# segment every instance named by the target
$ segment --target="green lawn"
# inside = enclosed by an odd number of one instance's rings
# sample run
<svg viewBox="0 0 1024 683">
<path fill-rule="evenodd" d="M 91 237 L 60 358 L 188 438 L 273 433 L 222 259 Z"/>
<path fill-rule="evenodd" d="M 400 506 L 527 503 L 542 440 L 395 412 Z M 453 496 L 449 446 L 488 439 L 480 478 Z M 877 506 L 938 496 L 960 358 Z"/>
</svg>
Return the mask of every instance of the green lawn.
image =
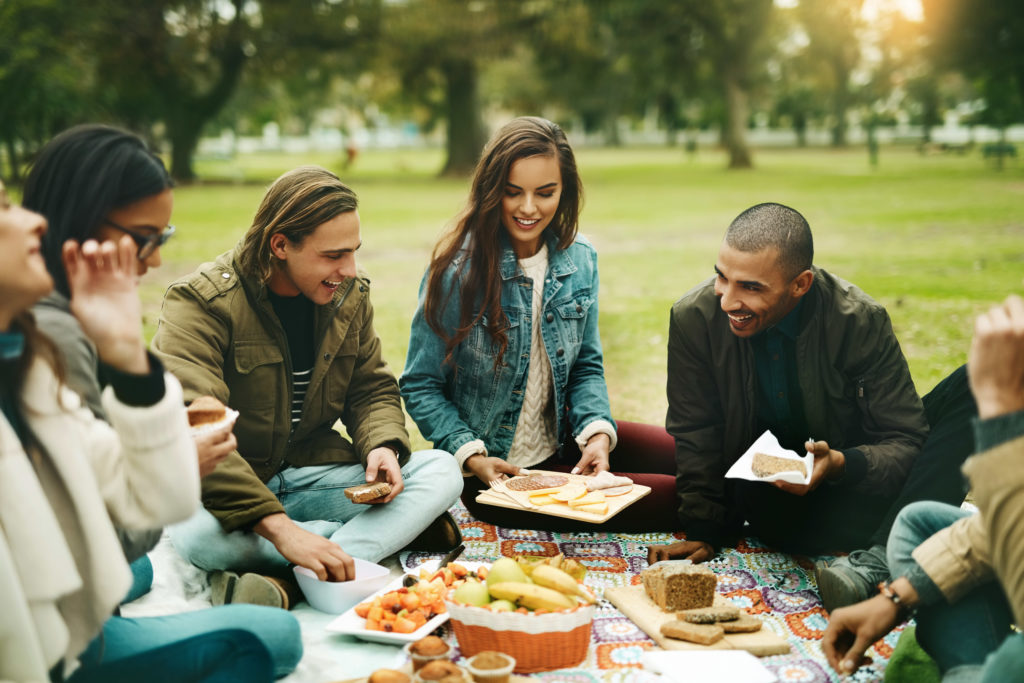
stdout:
<svg viewBox="0 0 1024 683">
<path fill-rule="evenodd" d="M 817 242 L 816 263 L 855 283 L 888 307 L 920 392 L 925 392 L 966 358 L 974 315 L 1010 292 L 1021 292 L 1024 254 L 1024 177 L 1019 166 L 998 173 L 974 157 L 919 156 L 911 150 L 883 148 L 880 167 L 871 171 L 863 150 L 757 151 L 755 171 L 728 172 L 719 152 L 703 151 L 691 160 L 680 149 L 580 149 L 578 158 L 586 194 L 581 229 L 599 249 L 601 269 L 601 326 L 613 413 L 618 418 L 662 423 L 665 412 L 665 351 L 668 314 L 672 301 L 710 274 L 724 230 L 736 213 L 760 201 L 777 201 L 796 207 L 809 219 Z M 363 235 L 361 264 L 373 278 L 377 325 L 386 354 L 397 374 L 403 365 L 419 281 L 436 238 L 463 204 L 469 181 L 437 180 L 432 173 L 441 165 L 440 151 L 363 151 L 355 167 L 341 176 L 360 194 Z M 163 250 L 164 266 L 146 277 L 143 290 L 147 314 L 147 335 L 152 335 L 163 289 L 170 280 L 232 246 L 245 231 L 266 186 L 278 173 L 303 163 L 318 163 L 338 171 L 341 158 L 333 155 L 260 155 L 229 161 L 200 161 L 199 174 L 219 182 L 177 189 L 174 219 L 179 234 Z"/>
</svg>

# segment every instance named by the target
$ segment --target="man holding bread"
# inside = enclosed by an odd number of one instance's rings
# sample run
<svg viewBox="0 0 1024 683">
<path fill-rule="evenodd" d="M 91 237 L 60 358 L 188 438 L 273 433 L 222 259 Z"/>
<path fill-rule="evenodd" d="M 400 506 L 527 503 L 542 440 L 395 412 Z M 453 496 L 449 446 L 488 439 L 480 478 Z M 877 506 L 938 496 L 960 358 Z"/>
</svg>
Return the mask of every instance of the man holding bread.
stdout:
<svg viewBox="0 0 1024 683">
<path fill-rule="evenodd" d="M 678 515 L 688 540 L 649 549 L 650 561 L 683 557 L 698 562 L 713 558 L 717 548 L 733 541 L 748 521 L 751 532 L 767 544 L 788 551 L 815 554 L 856 551 L 818 576 L 827 609 L 859 600 L 888 576 L 884 545 L 895 516 L 905 504 L 922 498 L 962 502 L 964 491 L 958 468 L 971 450 L 969 419 L 975 412 L 963 367 L 941 382 L 921 403 L 886 310 L 855 286 L 813 265 L 813 240 L 808 223 L 796 210 L 769 202 L 748 208 L 732 222 L 721 245 L 713 276 L 673 304 L 669 330 L 666 428 L 676 442 Z M 815 455 L 807 485 L 723 478 L 728 469 L 766 429 L 771 431 L 784 449 Z"/>
<path fill-rule="evenodd" d="M 152 348 L 183 384 L 187 400 L 210 394 L 240 413 L 233 429 L 239 445 L 202 483 L 203 508 L 192 519 L 170 530 L 177 551 L 202 569 L 217 571 L 212 580 L 215 601 L 289 605 L 291 564 L 308 567 L 322 580 L 346 580 L 354 577 L 353 557 L 375 562 L 404 548 L 447 551 L 461 541 L 456 523 L 446 511 L 457 500 L 462 484 L 454 458 L 440 451 L 411 452 L 397 381 L 381 356 L 380 341 L 374 329 L 369 278 L 356 267 L 355 252 L 362 245 L 356 195 L 333 174 L 319 167 L 300 167 L 281 176 L 267 192 L 246 235 L 236 247 L 168 288 Z M 369 483 L 369 491 L 348 492 L 344 490 Z M 348 438 L 334 428 L 340 420 Z"/>
</svg>

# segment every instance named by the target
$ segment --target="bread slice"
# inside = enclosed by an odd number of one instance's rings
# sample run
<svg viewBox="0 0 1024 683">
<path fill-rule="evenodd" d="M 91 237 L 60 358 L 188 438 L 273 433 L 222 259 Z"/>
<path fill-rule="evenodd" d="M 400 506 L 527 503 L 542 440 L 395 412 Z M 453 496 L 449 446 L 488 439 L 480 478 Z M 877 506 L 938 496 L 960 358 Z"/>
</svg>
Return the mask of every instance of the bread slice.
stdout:
<svg viewBox="0 0 1024 683">
<path fill-rule="evenodd" d="M 676 620 L 667 622 L 661 626 L 660 630 L 662 634 L 671 638 L 679 639 L 703 645 L 710 645 L 716 643 L 724 637 L 724 631 L 721 625 L 715 624 L 696 624 L 685 621 Z"/>
<path fill-rule="evenodd" d="M 344 489 L 345 496 L 355 503 L 362 503 L 377 499 L 389 495 L 392 489 L 390 485 L 386 482 L 373 482 Z"/>
</svg>

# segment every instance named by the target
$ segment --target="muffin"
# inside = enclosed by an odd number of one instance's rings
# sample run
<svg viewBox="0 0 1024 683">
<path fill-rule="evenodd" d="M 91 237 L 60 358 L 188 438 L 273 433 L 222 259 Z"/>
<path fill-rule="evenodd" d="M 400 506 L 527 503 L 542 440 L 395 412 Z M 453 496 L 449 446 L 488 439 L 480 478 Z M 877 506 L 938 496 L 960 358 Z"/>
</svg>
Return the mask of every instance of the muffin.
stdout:
<svg viewBox="0 0 1024 683">
<path fill-rule="evenodd" d="M 367 679 L 367 683 L 410 683 L 411 679 L 409 675 L 397 670 L 389 669 L 379 669 L 371 674 Z"/>
<path fill-rule="evenodd" d="M 450 683 L 464 683 L 467 679 L 462 669 L 450 661 L 442 659 L 438 659 L 424 664 L 417 672 L 418 680 L 425 682 Z"/>
<path fill-rule="evenodd" d="M 469 659 L 466 667 L 476 683 L 507 683 L 515 666 L 516 660 L 507 654 L 495 651 L 482 651 Z"/>
<path fill-rule="evenodd" d="M 449 658 L 451 647 L 443 640 L 436 636 L 427 636 L 406 646 L 406 650 L 412 662 L 414 672 L 419 671 L 423 666 L 432 661 L 446 660 Z"/>
</svg>

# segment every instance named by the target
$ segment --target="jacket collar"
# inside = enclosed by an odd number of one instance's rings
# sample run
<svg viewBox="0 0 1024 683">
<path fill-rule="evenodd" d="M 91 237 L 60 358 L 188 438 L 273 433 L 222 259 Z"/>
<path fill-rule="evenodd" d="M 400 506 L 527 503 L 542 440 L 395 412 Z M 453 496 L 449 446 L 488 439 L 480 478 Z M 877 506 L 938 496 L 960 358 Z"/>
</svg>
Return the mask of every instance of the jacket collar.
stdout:
<svg viewBox="0 0 1024 683">
<path fill-rule="evenodd" d="M 564 277 L 578 270 L 566 249 L 559 249 L 555 238 L 550 232 L 546 231 L 544 239 L 548 247 L 548 271 L 556 278 Z M 500 263 L 501 276 L 503 280 L 509 280 L 522 274 L 518 261 L 507 233 L 502 229 L 500 236 L 500 242 L 502 249 L 502 255 Z"/>
</svg>

